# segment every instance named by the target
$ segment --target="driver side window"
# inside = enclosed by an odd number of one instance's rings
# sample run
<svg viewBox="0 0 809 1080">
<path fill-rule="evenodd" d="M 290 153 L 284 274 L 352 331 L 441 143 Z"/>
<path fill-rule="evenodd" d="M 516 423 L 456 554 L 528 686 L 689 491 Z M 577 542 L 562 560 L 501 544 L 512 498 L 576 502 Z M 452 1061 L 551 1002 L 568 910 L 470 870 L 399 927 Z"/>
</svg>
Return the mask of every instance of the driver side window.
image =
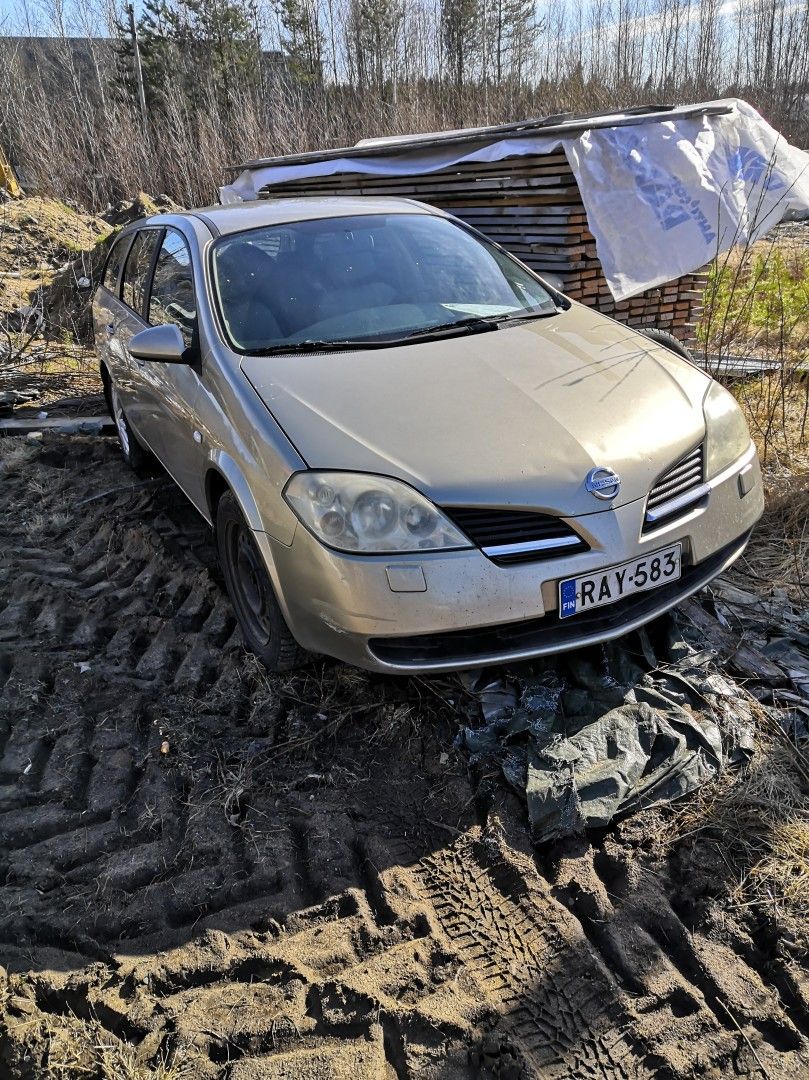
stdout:
<svg viewBox="0 0 809 1080">
<path fill-rule="evenodd" d="M 192 345 L 196 327 L 196 307 L 190 251 L 183 237 L 175 229 L 168 228 L 156 261 L 150 296 L 148 320 L 151 325 L 177 325 L 187 346 Z"/>
</svg>

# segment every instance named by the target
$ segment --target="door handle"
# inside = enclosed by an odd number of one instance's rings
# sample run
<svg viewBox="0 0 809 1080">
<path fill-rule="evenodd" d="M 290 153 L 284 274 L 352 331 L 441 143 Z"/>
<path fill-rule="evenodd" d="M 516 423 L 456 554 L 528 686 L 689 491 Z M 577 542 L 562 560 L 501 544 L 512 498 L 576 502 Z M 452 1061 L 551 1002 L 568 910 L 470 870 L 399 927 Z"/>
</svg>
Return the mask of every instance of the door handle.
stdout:
<svg viewBox="0 0 809 1080">
<path fill-rule="evenodd" d="M 108 323 L 106 327 L 106 331 L 108 335 L 113 336 L 116 332 L 116 326 L 112 323 Z"/>
</svg>

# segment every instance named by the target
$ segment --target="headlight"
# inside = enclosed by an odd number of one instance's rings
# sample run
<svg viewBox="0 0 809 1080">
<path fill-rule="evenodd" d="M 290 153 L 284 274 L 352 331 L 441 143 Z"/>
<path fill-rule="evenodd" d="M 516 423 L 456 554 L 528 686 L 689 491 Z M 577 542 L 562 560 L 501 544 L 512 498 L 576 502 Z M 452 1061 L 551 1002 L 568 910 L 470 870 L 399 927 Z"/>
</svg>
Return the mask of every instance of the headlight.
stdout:
<svg viewBox="0 0 809 1080">
<path fill-rule="evenodd" d="M 746 451 L 750 444 L 750 434 L 742 412 L 732 395 L 717 382 L 712 382 L 708 391 L 703 405 L 706 427 L 706 457 L 707 479 L 711 479 L 736 460 Z"/>
<path fill-rule="evenodd" d="M 371 553 L 390 552 L 416 552 L 428 550 L 470 548 L 470 542 L 445 515 L 420 493 L 402 482 L 373 475 L 325 471 L 298 473 L 291 478 L 284 492 L 285 498 L 302 523 L 323 543 L 339 550 Z"/>
</svg>

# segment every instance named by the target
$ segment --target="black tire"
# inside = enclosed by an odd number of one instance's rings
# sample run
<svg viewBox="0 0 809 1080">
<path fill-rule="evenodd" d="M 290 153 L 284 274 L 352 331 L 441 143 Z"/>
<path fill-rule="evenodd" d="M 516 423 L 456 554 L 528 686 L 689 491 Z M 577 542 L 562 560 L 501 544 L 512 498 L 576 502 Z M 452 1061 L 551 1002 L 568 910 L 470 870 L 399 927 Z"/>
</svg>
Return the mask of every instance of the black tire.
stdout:
<svg viewBox="0 0 809 1080">
<path fill-rule="evenodd" d="M 288 671 L 304 664 L 310 655 L 300 647 L 288 628 L 278 604 L 270 578 L 252 534 L 232 493 L 227 491 L 220 498 L 217 506 L 215 531 L 218 554 L 227 590 L 248 649 L 258 657 L 269 671 L 277 673 Z"/>
<path fill-rule="evenodd" d="M 111 396 L 111 382 L 109 374 L 106 367 L 102 364 L 100 367 L 100 374 L 102 382 L 103 394 L 109 416 L 113 418 L 113 408 Z"/>
<path fill-rule="evenodd" d="M 105 382 L 105 394 L 108 398 L 110 413 L 115 423 L 119 445 L 126 462 L 137 473 L 145 471 L 153 459 L 149 451 L 143 447 L 132 431 L 122 406 L 116 389 L 113 382 L 107 378 Z"/>
<path fill-rule="evenodd" d="M 663 330 L 653 327 L 639 329 L 639 332 L 679 356 L 693 364 L 695 363 L 692 353 L 675 337 L 671 334 Z"/>
</svg>

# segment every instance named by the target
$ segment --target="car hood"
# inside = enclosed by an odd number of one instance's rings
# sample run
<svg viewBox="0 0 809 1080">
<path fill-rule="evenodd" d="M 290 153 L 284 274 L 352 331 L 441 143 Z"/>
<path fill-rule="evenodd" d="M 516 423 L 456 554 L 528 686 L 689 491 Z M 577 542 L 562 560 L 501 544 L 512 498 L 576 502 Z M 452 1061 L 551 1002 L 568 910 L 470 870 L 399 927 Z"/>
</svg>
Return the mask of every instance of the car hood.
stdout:
<svg viewBox="0 0 809 1080">
<path fill-rule="evenodd" d="M 309 467 L 380 473 L 407 481 L 440 505 L 482 505 L 537 509 L 568 516 L 595 512 L 644 497 L 661 472 L 696 445 L 704 434 L 702 402 L 709 379 L 696 368 L 626 327 L 577 305 L 556 316 L 490 332 L 383 349 L 352 352 L 242 358 L 243 372 Z M 585 490 L 586 474 L 595 466 L 608 466 L 622 477 L 620 494 L 607 505 Z"/>
</svg>

